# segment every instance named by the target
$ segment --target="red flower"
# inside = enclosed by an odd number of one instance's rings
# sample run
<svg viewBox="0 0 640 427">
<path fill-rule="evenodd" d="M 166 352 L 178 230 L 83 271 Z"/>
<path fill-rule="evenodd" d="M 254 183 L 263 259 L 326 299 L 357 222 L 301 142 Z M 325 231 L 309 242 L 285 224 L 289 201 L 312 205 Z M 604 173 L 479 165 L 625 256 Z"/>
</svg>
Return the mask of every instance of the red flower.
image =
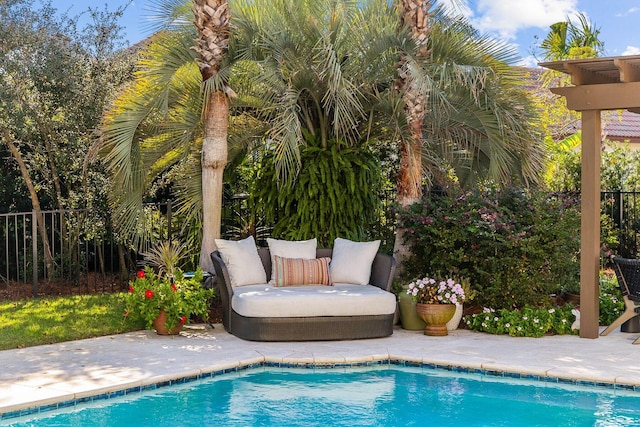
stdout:
<svg viewBox="0 0 640 427">
<path fill-rule="evenodd" d="M 137 273 L 137 277 L 140 278 L 145 278 L 145 271 L 143 270 L 139 270 Z"/>
<path fill-rule="evenodd" d="M 181 319 L 179 319 L 181 324 L 184 324 L 186 321 L 186 316 L 184 315 L 179 318 Z"/>
<path fill-rule="evenodd" d="M 125 317 L 129 316 L 130 312 L 127 310 L 125 310 L 124 313 Z"/>
<path fill-rule="evenodd" d="M 145 297 L 148 299 L 150 299 L 154 297 L 154 292 L 151 290 L 147 289 L 145 292 Z"/>
<path fill-rule="evenodd" d="M 129 291 L 129 293 L 133 293 L 134 291 L 134 287 L 131 285 L 129 285 L 128 293 Z"/>
<path fill-rule="evenodd" d="M 176 285 L 172 283 L 171 285 L 171 289 L 174 291 L 177 291 L 177 287 Z"/>
</svg>

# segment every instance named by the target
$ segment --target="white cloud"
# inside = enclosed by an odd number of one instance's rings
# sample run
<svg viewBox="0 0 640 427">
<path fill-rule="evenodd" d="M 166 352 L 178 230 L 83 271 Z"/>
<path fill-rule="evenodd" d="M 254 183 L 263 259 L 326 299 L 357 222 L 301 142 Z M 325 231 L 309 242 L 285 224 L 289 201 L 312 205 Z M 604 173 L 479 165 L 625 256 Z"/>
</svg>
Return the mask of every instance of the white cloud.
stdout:
<svg viewBox="0 0 640 427">
<path fill-rule="evenodd" d="M 533 56 L 529 55 L 529 56 L 524 57 L 516 64 L 515 65 L 523 67 L 531 68 L 535 68 L 539 67 L 538 64 L 539 61 Z"/>
<path fill-rule="evenodd" d="M 627 47 L 623 53 L 621 54 L 624 55 L 640 55 L 640 47 L 631 46 L 627 46 Z"/>
<path fill-rule="evenodd" d="M 625 13 L 619 13 L 614 16 L 618 17 L 623 17 L 640 11 L 640 8 L 636 7 L 632 7 Z"/>
<path fill-rule="evenodd" d="M 515 38 L 516 33 L 520 30 L 533 27 L 544 28 L 556 22 L 563 21 L 569 16 L 576 14 L 577 0 L 477 0 L 477 15 L 471 18 L 475 26 L 482 32 L 498 33 L 501 38 L 509 40 Z"/>
</svg>

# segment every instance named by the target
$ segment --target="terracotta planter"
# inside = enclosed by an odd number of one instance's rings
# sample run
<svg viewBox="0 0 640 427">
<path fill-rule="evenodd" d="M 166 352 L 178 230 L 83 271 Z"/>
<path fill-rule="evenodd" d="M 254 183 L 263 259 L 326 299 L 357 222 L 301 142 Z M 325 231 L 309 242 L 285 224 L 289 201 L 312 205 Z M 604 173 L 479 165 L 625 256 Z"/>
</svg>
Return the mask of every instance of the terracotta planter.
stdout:
<svg viewBox="0 0 640 427">
<path fill-rule="evenodd" d="M 452 304 L 417 304 L 416 307 L 418 315 L 425 321 L 426 325 L 424 332 L 425 335 L 434 336 L 444 336 L 448 335 L 447 322 L 455 315 L 456 305 Z"/>
<path fill-rule="evenodd" d="M 177 335 L 183 328 L 183 324 L 179 323 L 170 330 L 165 326 L 166 322 L 166 314 L 164 310 L 160 310 L 158 316 L 153 320 L 153 325 L 158 335 Z"/>
</svg>

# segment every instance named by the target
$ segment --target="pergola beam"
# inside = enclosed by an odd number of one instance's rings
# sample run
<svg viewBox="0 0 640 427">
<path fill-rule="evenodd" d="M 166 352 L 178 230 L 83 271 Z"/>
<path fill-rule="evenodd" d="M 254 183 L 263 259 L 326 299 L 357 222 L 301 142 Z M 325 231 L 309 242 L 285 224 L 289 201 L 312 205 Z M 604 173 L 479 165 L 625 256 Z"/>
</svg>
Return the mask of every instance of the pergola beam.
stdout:
<svg viewBox="0 0 640 427">
<path fill-rule="evenodd" d="M 620 82 L 640 82 L 640 67 L 637 63 L 627 62 L 618 58 L 614 60 L 614 64 L 620 71 Z"/>
<path fill-rule="evenodd" d="M 568 108 L 576 111 L 630 109 L 640 107 L 640 82 L 632 82 L 630 83 L 615 83 L 566 87 L 550 88 L 553 93 L 566 97 Z"/>
</svg>

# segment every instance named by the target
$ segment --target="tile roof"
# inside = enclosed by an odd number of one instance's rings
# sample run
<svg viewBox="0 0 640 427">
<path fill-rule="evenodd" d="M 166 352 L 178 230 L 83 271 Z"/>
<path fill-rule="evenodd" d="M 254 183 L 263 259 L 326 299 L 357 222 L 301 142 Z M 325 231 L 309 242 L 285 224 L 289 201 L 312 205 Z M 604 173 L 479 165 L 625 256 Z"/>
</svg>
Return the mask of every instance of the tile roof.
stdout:
<svg viewBox="0 0 640 427">
<path fill-rule="evenodd" d="M 626 110 L 620 111 L 615 111 L 604 113 L 602 115 L 603 133 L 608 137 L 632 138 L 636 138 L 640 137 L 640 114 L 633 113 Z"/>
</svg>

